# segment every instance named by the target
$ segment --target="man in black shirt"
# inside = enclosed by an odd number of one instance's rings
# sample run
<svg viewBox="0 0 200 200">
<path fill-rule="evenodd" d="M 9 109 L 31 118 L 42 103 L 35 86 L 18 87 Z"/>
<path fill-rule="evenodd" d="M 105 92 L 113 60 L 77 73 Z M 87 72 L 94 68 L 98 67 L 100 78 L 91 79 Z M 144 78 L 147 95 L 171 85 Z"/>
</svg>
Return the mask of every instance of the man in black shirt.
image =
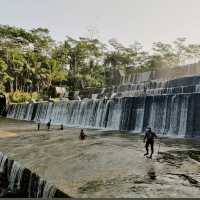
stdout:
<svg viewBox="0 0 200 200">
<path fill-rule="evenodd" d="M 151 153 L 149 157 L 150 158 L 152 158 L 152 156 L 154 152 L 154 138 L 157 138 L 157 135 L 153 132 L 152 131 L 150 127 L 148 127 L 146 133 L 145 131 L 144 142 L 146 141 L 146 146 L 145 144 L 146 152 L 144 155 L 145 156 L 147 156 L 149 152 L 149 145 L 151 145 Z"/>
<path fill-rule="evenodd" d="M 50 129 L 51 123 L 51 119 L 50 119 L 47 124 L 47 127 L 49 131 Z"/>
<path fill-rule="evenodd" d="M 85 140 L 87 136 L 84 132 L 83 129 L 81 129 L 80 136 L 79 135 L 80 140 Z"/>
</svg>

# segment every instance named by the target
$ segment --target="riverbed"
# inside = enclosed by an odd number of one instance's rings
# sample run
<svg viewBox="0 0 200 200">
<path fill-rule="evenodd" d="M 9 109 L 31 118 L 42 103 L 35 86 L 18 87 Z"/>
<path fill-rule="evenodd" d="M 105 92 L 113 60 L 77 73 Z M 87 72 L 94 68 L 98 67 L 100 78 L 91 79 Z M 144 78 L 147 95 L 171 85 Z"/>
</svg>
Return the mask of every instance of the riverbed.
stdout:
<svg viewBox="0 0 200 200">
<path fill-rule="evenodd" d="M 13 120 L 2 118 L 0 120 L 0 151 L 19 162 L 24 166 L 37 173 L 48 181 L 56 185 L 57 187 L 71 196 L 76 197 L 130 197 L 134 198 L 141 197 L 191 197 L 200 197 L 200 139 L 182 139 L 162 138 L 156 141 L 155 152 L 152 160 L 143 156 L 145 152 L 143 140 L 143 135 L 137 134 L 114 131 L 84 130 L 88 136 L 85 141 L 79 141 L 79 135 L 80 129 L 76 128 L 65 128 L 61 131 L 59 126 L 52 126 L 49 132 L 45 125 L 41 125 L 41 130 L 37 132 L 37 124 L 30 122 Z"/>
</svg>

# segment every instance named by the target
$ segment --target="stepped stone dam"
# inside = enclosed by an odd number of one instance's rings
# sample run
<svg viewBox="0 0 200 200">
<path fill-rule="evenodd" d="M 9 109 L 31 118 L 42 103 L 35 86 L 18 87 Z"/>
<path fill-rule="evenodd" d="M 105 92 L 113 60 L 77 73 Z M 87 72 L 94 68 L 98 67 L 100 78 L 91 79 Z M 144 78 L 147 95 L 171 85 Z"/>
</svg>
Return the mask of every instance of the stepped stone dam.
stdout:
<svg viewBox="0 0 200 200">
<path fill-rule="evenodd" d="M 157 133 L 175 137 L 200 137 L 200 125 L 199 121 L 200 117 L 200 75 L 192 75 L 168 80 L 154 80 L 146 82 L 136 83 L 132 83 L 116 86 L 113 90 L 108 99 L 97 97 L 103 95 L 103 92 L 94 99 L 83 99 L 82 101 L 74 100 L 70 101 L 48 102 L 27 103 L 19 104 L 10 104 L 7 109 L 7 117 L 20 120 L 29 120 L 37 122 L 46 123 L 51 119 L 53 124 L 62 124 L 69 127 L 94 128 L 97 129 L 116 130 L 135 132 L 142 132 L 147 126 L 151 126 Z"/>
</svg>

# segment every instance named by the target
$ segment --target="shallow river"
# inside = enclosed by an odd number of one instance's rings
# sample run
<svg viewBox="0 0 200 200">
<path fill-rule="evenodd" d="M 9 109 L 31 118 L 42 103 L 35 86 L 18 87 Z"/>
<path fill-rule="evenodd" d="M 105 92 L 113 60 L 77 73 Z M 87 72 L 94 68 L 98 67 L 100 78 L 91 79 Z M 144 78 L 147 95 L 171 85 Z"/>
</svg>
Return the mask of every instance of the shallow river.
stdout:
<svg viewBox="0 0 200 200">
<path fill-rule="evenodd" d="M 49 132 L 43 124 L 40 131 L 36 130 L 36 124 L 29 122 L 25 122 L 0 118 L 0 151 L 6 154 L 19 162 L 24 166 L 37 173 L 48 181 L 54 183 L 58 188 L 74 197 L 164 197 L 200 197 L 200 140 L 176 139 L 161 138 L 159 147 L 159 141 L 156 141 L 155 152 L 153 159 L 151 160 L 143 156 L 144 150 L 143 136 L 139 134 L 130 134 L 114 131 L 84 130 L 89 137 L 84 141 L 79 141 L 79 135 L 80 129 L 70 128 L 65 128 L 62 132 L 58 126 L 53 126 Z"/>
</svg>

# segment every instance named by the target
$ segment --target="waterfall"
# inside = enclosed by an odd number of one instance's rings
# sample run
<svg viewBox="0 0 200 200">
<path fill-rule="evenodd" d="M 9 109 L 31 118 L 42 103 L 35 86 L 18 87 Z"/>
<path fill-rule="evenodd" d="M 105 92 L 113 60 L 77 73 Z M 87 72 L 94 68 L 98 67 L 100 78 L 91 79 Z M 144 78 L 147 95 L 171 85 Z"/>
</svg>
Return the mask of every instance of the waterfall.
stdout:
<svg viewBox="0 0 200 200">
<path fill-rule="evenodd" d="M 143 129 L 143 120 L 144 114 L 145 98 L 143 97 L 138 97 L 140 98 L 134 97 L 130 98 L 125 98 L 121 100 L 122 104 L 122 110 L 120 122 L 120 130 L 124 130 L 129 131 L 129 130 L 135 132 L 141 132 Z"/>
<path fill-rule="evenodd" d="M 54 197 L 56 190 L 54 186 L 55 185 L 49 184 L 51 183 L 46 183 L 44 189 L 42 197 L 45 198 L 49 198 Z"/>
<path fill-rule="evenodd" d="M 20 185 L 23 172 L 24 168 L 19 165 L 20 164 L 14 161 L 13 165 L 12 166 L 11 172 L 9 178 L 9 186 L 8 186 L 10 191 L 16 192 L 16 191 L 20 190 Z"/>
<path fill-rule="evenodd" d="M 108 103 L 110 103 L 109 108 L 108 117 L 107 115 L 108 119 L 105 121 L 107 121 L 106 128 L 108 129 L 115 130 L 119 130 L 120 128 L 120 119 L 122 108 L 122 101 L 119 97 L 119 99 L 113 99 L 113 100 Z"/>
<path fill-rule="evenodd" d="M 195 104 L 200 105 L 197 103 L 192 103 L 193 107 L 191 107 L 191 100 L 195 98 L 195 102 L 200 101 L 200 97 L 198 93 L 194 93 L 190 94 L 181 94 L 161 95 L 137 97 L 116 98 L 109 100 L 97 100 L 75 101 L 70 101 L 66 102 L 62 101 L 53 103 L 51 102 L 42 102 L 23 106 L 22 104 L 16 105 L 10 105 L 7 117 L 26 120 L 32 118 L 35 122 L 39 121 L 45 123 L 51 119 L 53 124 L 61 125 L 62 124 L 69 127 L 93 128 L 113 130 L 122 130 L 134 132 L 142 132 L 147 126 L 151 126 L 157 133 L 170 135 L 178 137 L 186 137 L 187 133 L 191 135 L 199 135 L 200 129 L 199 125 L 193 126 L 192 124 L 197 121 L 195 117 L 198 116 L 195 108 Z M 188 132 L 188 127 L 192 127 Z M 28 109 L 26 113 L 24 108 Z M 35 113 L 31 112 L 35 109 Z M 192 134 L 194 130 L 196 134 Z"/>
<path fill-rule="evenodd" d="M 7 159 L 7 156 L 0 152 L 0 173 L 3 173 L 5 169 L 4 166 L 5 168 L 5 163 Z"/>
<path fill-rule="evenodd" d="M 79 101 L 78 100 L 70 101 L 44 102 L 25 104 L 12 104 L 8 106 L 7 117 L 10 118 L 22 120 L 32 120 L 36 122 L 47 123 L 51 118 L 52 124 L 63 125 L 69 127 L 92 128 L 112 130 L 121 130 L 133 132 L 142 132 L 147 126 L 151 126 L 157 133 L 169 135 L 177 137 L 191 137 L 200 135 L 200 126 L 198 122 L 200 117 L 198 111 L 200 108 L 200 86 L 200 76 L 196 76 L 192 77 L 184 77 L 177 79 L 166 81 L 150 81 L 145 83 L 122 85 L 117 87 L 114 92 L 121 93 L 122 97 L 117 97 L 110 99 L 91 99 Z M 150 77 L 147 73 L 145 76 Z"/>
<path fill-rule="evenodd" d="M 10 106 L 7 112 L 7 117 L 12 118 L 18 119 L 21 120 L 31 120 L 31 117 L 33 112 L 34 104 L 32 103 L 26 104 L 28 103 L 23 103 L 25 104 L 12 104 L 12 106 Z"/>
<path fill-rule="evenodd" d="M 1 193 L 0 195 L 7 197 L 6 196 L 6 195 L 11 194 L 16 197 L 27 198 L 43 198 L 64 197 L 69 197 L 69 196 L 63 193 L 54 186 L 53 184 L 49 183 L 42 178 L 37 175 L 26 168 L 22 167 L 19 163 L 13 160 L 12 160 L 2 153 L 0 151 L 0 163 L 1 183 L 4 181 L 8 182 L 8 184 L 7 188 L 0 188 L 7 192 L 5 194 Z M 6 184 L 1 184 L 1 187 L 5 187 Z"/>
<path fill-rule="evenodd" d="M 44 193 L 43 193 L 45 185 L 46 185 L 46 181 L 42 178 L 40 177 L 39 181 L 38 182 L 38 190 L 37 191 L 36 198 L 41 198 L 39 197 L 44 196 Z"/>
<path fill-rule="evenodd" d="M 164 134 L 176 136 L 181 137 L 185 137 L 187 133 L 188 112 L 189 108 L 189 100 L 191 97 L 191 95 L 181 94 L 177 95 L 166 95 L 147 97 L 146 101 L 147 101 L 145 112 L 145 121 L 146 119 L 145 125 L 151 126 L 156 132 Z"/>
<path fill-rule="evenodd" d="M 107 117 L 110 104 L 110 100 L 105 100 L 107 101 L 99 101 L 98 103 L 98 107 L 96 112 L 96 116 L 95 127 L 98 128 L 105 128 L 107 124 Z"/>
<path fill-rule="evenodd" d="M 184 99 L 184 100 L 181 104 L 181 106 L 180 111 L 181 109 L 180 117 L 180 121 L 178 136 L 180 136 L 184 137 L 186 133 L 187 123 L 186 123 L 187 121 L 188 113 L 189 97 L 190 96 L 186 96 Z"/>
</svg>

